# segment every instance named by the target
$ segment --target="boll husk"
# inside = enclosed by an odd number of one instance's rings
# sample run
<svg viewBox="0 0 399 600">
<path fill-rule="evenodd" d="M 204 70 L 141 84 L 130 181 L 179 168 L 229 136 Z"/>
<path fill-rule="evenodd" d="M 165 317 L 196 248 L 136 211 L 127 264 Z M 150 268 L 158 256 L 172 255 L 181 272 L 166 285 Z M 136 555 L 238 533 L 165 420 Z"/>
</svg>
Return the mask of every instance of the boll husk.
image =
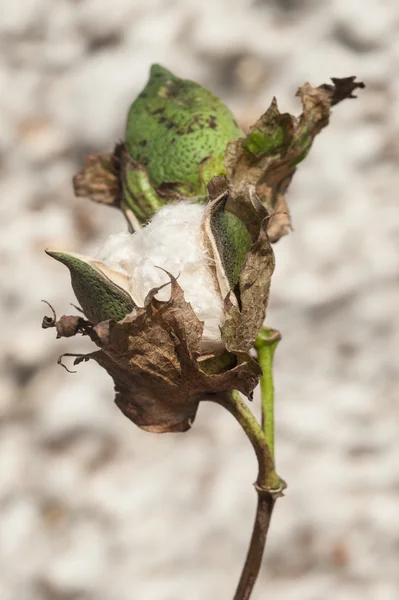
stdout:
<svg viewBox="0 0 399 600">
<path fill-rule="evenodd" d="M 52 323 L 60 337 L 74 333 L 88 334 L 100 349 L 75 361 L 93 359 L 106 370 L 114 380 L 117 404 L 124 414 L 140 427 L 153 432 L 184 431 L 192 425 L 200 401 L 212 395 L 225 394 L 236 388 L 249 398 L 261 377 L 261 368 L 249 353 L 265 317 L 271 276 L 274 268 L 274 256 L 266 232 L 268 215 L 252 187 L 238 193 L 221 177 L 213 179 L 208 188 L 209 203 L 203 208 L 198 230 L 198 238 L 204 261 L 198 264 L 198 270 L 207 268 L 208 284 L 214 291 L 216 318 L 209 310 L 202 321 L 184 294 L 184 274 L 174 273 L 159 270 L 166 282 L 149 290 L 143 299 L 138 297 L 136 288 L 123 268 L 128 257 L 116 254 L 112 265 L 112 252 L 108 254 L 108 263 L 70 253 L 49 251 L 50 255 L 66 265 L 70 270 L 73 289 L 86 317 L 64 317 Z M 207 322 L 214 317 L 219 327 L 212 326 L 203 337 Z M 184 228 L 188 213 L 182 210 L 180 226 Z M 201 297 L 203 280 L 199 277 L 197 295 Z M 171 235 L 172 244 L 179 244 Z"/>
</svg>

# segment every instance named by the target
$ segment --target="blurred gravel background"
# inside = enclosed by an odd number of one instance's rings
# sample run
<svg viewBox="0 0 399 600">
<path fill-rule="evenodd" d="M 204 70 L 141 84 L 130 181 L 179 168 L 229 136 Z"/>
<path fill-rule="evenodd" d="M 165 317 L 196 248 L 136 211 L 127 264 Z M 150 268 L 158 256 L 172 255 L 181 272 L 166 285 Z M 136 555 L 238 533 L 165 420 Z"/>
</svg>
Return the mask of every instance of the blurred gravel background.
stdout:
<svg viewBox="0 0 399 600">
<path fill-rule="evenodd" d="M 55 341 L 52 331 L 41 331 L 40 322 L 47 309 L 39 300 L 48 299 L 62 315 L 74 299 L 66 269 L 44 255 L 43 248 L 55 246 L 91 254 L 109 234 L 125 226 L 117 212 L 72 197 L 71 179 L 89 152 L 108 151 L 122 134 L 128 104 L 144 85 L 151 62 L 160 62 L 178 74 L 205 84 L 226 101 L 244 125 L 253 122 L 276 94 L 282 110 L 299 111 L 295 89 L 307 80 L 316 86 L 335 76 L 356 75 L 368 84 L 357 100 L 336 106 L 330 127 L 322 133 L 296 177 L 289 194 L 295 232 L 275 246 L 277 263 L 267 324 L 282 330 L 283 338 L 276 357 L 278 470 L 290 485 L 275 511 L 264 566 L 253 600 L 398 600 L 399 594 L 399 414 L 398 409 L 399 281 L 399 6 L 397 0 L 170 0 L 2 0 L 0 24 L 0 309 L 1 313 L 0 380 L 0 600 L 230 600 L 246 553 L 255 507 L 255 461 L 248 443 L 228 413 L 204 404 L 190 433 L 160 436 L 144 433 L 132 425 L 113 404 L 112 381 L 94 364 L 83 365 L 71 376 L 55 364 L 62 351 L 85 351 L 83 340 Z"/>
</svg>

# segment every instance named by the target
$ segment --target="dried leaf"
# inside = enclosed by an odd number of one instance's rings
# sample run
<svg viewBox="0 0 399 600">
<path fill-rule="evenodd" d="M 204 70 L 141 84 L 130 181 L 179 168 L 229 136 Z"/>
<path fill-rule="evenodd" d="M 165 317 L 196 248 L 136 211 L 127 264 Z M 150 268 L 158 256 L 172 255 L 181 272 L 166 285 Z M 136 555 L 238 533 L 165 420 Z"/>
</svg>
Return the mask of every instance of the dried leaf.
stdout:
<svg viewBox="0 0 399 600">
<path fill-rule="evenodd" d="M 118 168 L 115 159 L 115 154 L 92 154 L 85 157 L 85 169 L 73 177 L 73 184 L 75 195 L 79 197 L 86 197 L 96 202 L 113 206 L 120 208 L 120 192 Z"/>
<path fill-rule="evenodd" d="M 249 185 L 255 185 L 257 193 L 271 216 L 268 228 L 269 238 L 273 243 L 289 232 L 291 225 L 284 195 L 294 175 L 297 164 L 303 160 L 309 151 L 315 137 L 328 123 L 332 104 L 336 104 L 346 98 L 353 98 L 354 89 L 364 87 L 363 83 L 355 81 L 355 77 L 340 79 L 332 79 L 333 85 L 325 84 L 313 89 L 307 82 L 296 93 L 301 99 L 303 111 L 299 118 L 279 111 L 275 97 L 269 108 L 254 125 L 246 137 L 230 142 L 225 153 L 225 164 L 227 176 L 238 193 Z"/>
<path fill-rule="evenodd" d="M 345 78 L 330 78 L 334 85 L 328 84 L 324 84 L 320 86 L 320 87 L 325 89 L 331 93 L 331 106 L 333 106 L 345 99 L 356 99 L 357 97 L 352 93 L 357 89 L 364 89 L 366 85 L 362 82 L 356 82 L 356 76 L 350 76 Z"/>
</svg>

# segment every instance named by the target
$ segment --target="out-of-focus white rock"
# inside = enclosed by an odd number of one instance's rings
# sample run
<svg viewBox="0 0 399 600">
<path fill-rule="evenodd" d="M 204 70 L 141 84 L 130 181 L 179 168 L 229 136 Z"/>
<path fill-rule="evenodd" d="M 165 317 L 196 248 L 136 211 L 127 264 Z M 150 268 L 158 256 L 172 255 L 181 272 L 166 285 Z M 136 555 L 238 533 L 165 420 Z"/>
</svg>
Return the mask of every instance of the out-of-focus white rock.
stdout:
<svg viewBox="0 0 399 600">
<path fill-rule="evenodd" d="M 72 197 L 71 176 L 82 167 L 85 153 L 109 151 L 124 131 L 127 106 L 146 82 L 150 62 L 161 62 L 180 75 L 207 84 L 233 108 L 244 125 L 250 125 L 277 95 L 281 110 L 300 110 L 295 91 L 305 80 L 317 85 L 334 76 L 358 75 L 367 85 L 358 98 L 334 108 L 330 127 L 321 134 L 305 163 L 299 169 L 288 195 L 295 231 L 275 247 L 277 266 L 273 278 L 268 324 L 282 330 L 283 338 L 276 355 L 277 465 L 290 487 L 274 513 L 263 570 L 253 598 L 275 597 L 284 600 L 396 600 L 399 594 L 397 509 L 399 484 L 398 391 L 399 381 L 398 260 L 399 220 L 397 193 L 399 72 L 397 62 L 399 11 L 397 0 L 357 2 L 261 2 L 216 0 L 164 2 L 31 0 L 22 3 L 6 0 L 2 6 L 0 33 L 4 42 L 0 65 L 0 314 L 1 318 L 0 407 L 0 596 L 1 600 L 129 600 L 133 597 L 163 600 L 198 599 L 231 598 L 245 554 L 255 506 L 256 463 L 249 445 L 231 417 L 216 406 L 201 405 L 194 428 L 184 435 L 154 436 L 136 429 L 112 403 L 112 381 L 93 364 L 82 364 L 73 376 L 56 366 L 57 355 L 91 348 L 83 339 L 56 341 L 52 331 L 41 331 L 40 320 L 48 310 L 39 300 L 50 300 L 59 315 L 75 311 L 68 303 L 74 300 L 66 270 L 42 253 L 48 245 L 92 255 L 107 236 L 125 225 L 118 212 Z"/>
</svg>

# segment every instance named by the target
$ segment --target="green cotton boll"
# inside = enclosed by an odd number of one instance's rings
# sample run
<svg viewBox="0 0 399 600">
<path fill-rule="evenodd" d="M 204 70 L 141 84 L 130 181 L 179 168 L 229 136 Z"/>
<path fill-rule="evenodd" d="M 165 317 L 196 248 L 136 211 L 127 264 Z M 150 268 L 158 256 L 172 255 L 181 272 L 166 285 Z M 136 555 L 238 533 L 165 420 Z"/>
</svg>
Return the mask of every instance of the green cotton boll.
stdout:
<svg viewBox="0 0 399 600">
<path fill-rule="evenodd" d="M 192 81 L 178 78 L 165 68 L 155 64 L 151 68 L 148 83 L 131 106 L 127 121 L 125 142 L 130 156 L 146 169 L 152 185 L 156 188 L 164 184 L 174 184 L 174 189 L 184 195 L 192 197 L 206 193 L 205 184 L 215 175 L 224 175 L 223 156 L 228 142 L 244 135 L 232 114 L 222 101 L 202 86 Z M 212 162 L 207 167 L 207 158 Z"/>
</svg>

